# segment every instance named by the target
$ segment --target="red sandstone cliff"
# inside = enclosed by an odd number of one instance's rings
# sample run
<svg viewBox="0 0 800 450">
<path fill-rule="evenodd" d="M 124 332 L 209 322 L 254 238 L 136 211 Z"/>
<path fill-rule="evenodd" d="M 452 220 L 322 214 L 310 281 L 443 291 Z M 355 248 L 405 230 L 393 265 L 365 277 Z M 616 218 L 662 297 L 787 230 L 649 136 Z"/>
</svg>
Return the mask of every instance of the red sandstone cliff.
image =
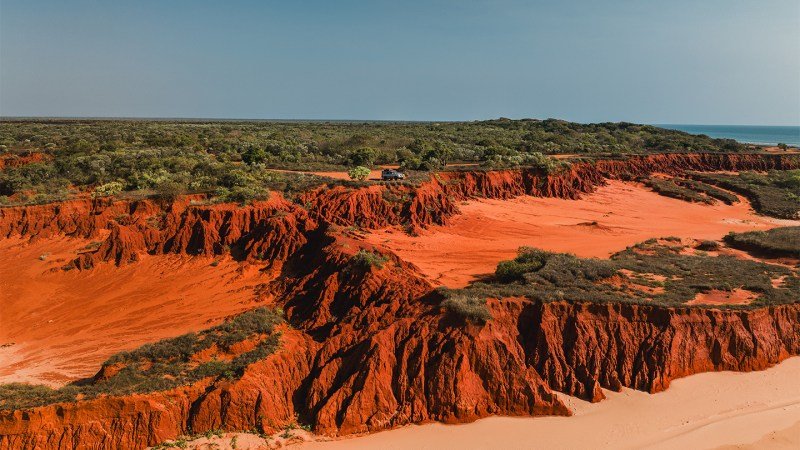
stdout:
<svg viewBox="0 0 800 450">
<path fill-rule="evenodd" d="M 494 171 L 472 171 L 444 172 L 436 174 L 428 181 L 415 188 L 403 187 L 375 187 L 359 190 L 341 188 L 326 190 L 322 189 L 306 194 L 304 201 L 311 204 L 310 214 L 320 220 L 341 225 L 357 225 L 367 228 L 378 228 L 390 225 L 406 225 L 411 231 L 434 224 L 443 225 L 450 216 L 458 213 L 458 202 L 477 197 L 506 199 L 522 195 L 575 199 L 586 193 L 592 192 L 607 179 L 630 179 L 655 173 L 679 174 L 689 171 L 730 171 L 786 169 L 800 168 L 800 157 L 794 155 L 729 154 L 660 154 L 613 160 L 574 162 L 567 168 L 548 175 L 536 169 L 514 169 Z"/>
<path fill-rule="evenodd" d="M 269 287 L 294 329 L 285 333 L 280 352 L 248 367 L 239 381 L 211 380 L 166 392 L 89 400 L 19 411 L 0 411 L 0 449 L 37 448 L 143 448 L 183 434 L 220 428 L 228 430 L 276 429 L 298 417 L 320 433 L 339 434 L 373 431 L 404 424 L 434 420 L 452 422 L 469 421 L 492 414 L 570 414 L 554 393 L 554 389 L 594 401 L 602 399 L 601 387 L 617 390 L 624 386 L 654 392 L 667 388 L 671 379 L 707 370 L 759 370 L 800 352 L 800 304 L 742 311 L 613 304 L 542 303 L 516 298 L 489 300 L 492 319 L 484 326 L 461 323 L 441 312 L 440 298 L 411 266 L 379 248 L 390 259 L 383 268 L 357 266 L 350 258 L 362 244 L 345 236 L 329 224 L 375 227 L 404 223 L 411 228 L 444 222 L 457 211 L 457 201 L 476 196 L 503 198 L 526 194 L 574 198 L 597 187 L 605 178 L 687 170 L 738 170 L 798 167 L 796 160 L 745 155 L 658 155 L 631 160 L 573 164 L 570 169 L 549 177 L 526 171 L 444 173 L 419 187 L 316 190 L 304 195 L 308 210 L 279 197 L 247 206 L 174 204 L 165 208 L 153 202 L 78 201 L 24 208 L 0 208 L 0 236 L 24 235 L 33 238 L 62 234 L 104 238 L 98 249 L 75 260 L 76 267 L 87 268 L 103 260 L 128 264 L 144 253 L 219 254 L 227 248 L 238 258 L 268 261 L 280 275 Z"/>
</svg>

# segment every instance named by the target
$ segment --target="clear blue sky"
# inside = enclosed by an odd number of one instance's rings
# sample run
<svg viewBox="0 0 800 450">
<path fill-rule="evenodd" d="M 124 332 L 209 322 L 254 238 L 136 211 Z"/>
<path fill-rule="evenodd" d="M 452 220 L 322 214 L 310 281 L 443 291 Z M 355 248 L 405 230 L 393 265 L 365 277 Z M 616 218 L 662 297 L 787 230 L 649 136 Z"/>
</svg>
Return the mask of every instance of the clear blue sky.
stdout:
<svg viewBox="0 0 800 450">
<path fill-rule="evenodd" d="M 461 120 L 503 117 L 554 117 L 584 122 L 621 120 L 653 123 L 751 124 L 800 125 L 800 3 L 796 0 L 755 0 L 467 1 L 199 1 L 74 1 L 0 0 L 0 115 L 49 116 L 207 117 L 220 118 Z"/>
</svg>

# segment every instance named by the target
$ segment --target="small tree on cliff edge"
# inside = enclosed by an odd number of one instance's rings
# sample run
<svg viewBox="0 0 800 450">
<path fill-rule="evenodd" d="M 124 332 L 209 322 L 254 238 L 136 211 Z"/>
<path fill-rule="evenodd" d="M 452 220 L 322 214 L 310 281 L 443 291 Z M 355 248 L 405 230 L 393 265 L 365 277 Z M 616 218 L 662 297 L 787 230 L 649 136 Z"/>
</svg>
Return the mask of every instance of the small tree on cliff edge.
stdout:
<svg viewBox="0 0 800 450">
<path fill-rule="evenodd" d="M 370 173 L 371 172 L 369 168 L 362 166 L 358 166 L 349 170 L 348 173 L 351 179 L 355 180 L 362 181 L 366 180 Z"/>
</svg>

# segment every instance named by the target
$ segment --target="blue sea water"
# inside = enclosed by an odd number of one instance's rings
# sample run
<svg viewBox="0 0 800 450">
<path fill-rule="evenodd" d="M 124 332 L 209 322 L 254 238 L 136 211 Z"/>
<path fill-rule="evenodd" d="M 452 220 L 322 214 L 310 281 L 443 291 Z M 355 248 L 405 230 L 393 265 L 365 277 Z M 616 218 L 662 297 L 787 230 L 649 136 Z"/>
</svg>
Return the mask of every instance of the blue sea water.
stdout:
<svg viewBox="0 0 800 450">
<path fill-rule="evenodd" d="M 764 144 L 775 145 L 779 143 L 783 143 L 792 146 L 800 146 L 800 126 L 754 126 L 724 125 L 694 125 L 665 124 L 657 126 L 669 129 L 673 129 L 693 134 L 702 134 L 714 138 L 729 138 L 743 143 Z"/>
</svg>

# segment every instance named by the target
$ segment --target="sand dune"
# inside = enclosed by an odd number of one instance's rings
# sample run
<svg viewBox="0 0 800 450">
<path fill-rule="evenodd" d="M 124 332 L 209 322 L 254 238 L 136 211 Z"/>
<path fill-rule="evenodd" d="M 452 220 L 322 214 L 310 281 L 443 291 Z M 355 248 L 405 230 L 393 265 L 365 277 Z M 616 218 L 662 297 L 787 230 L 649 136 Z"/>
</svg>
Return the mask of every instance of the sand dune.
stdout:
<svg viewBox="0 0 800 450">
<path fill-rule="evenodd" d="M 27 239 L 11 238 L 0 241 L 0 305 L 0 383 L 29 382 L 59 385 L 73 379 L 92 376 L 103 361 L 116 352 L 135 348 L 145 343 L 210 327 L 226 317 L 255 307 L 253 287 L 267 280 L 254 265 L 244 265 L 228 259 L 212 268 L 210 258 L 173 255 L 144 257 L 135 264 L 117 267 L 112 263 L 102 264 L 90 271 L 60 270 L 88 241 L 66 238 L 44 239 L 28 244 Z"/>
<path fill-rule="evenodd" d="M 447 226 L 435 226 L 416 237 L 405 234 L 402 230 L 388 229 L 371 233 L 368 238 L 373 243 L 387 246 L 405 260 L 416 264 L 434 283 L 451 287 L 464 286 L 481 274 L 492 273 L 500 260 L 512 258 L 519 247 L 524 245 L 560 252 L 569 252 L 584 257 L 606 257 L 630 245 L 654 237 L 674 236 L 701 239 L 719 239 L 729 232 L 772 228 L 778 226 L 799 225 L 800 221 L 780 220 L 757 215 L 746 200 L 730 206 L 720 203 L 713 205 L 691 203 L 658 195 L 639 184 L 611 181 L 607 185 L 579 200 L 568 200 L 553 198 L 520 197 L 512 200 L 474 200 L 460 206 L 462 214 L 455 216 Z"/>
<path fill-rule="evenodd" d="M 619 393 L 606 391 L 607 400 L 594 404 L 564 396 L 576 413 L 573 417 L 514 418 L 508 417 L 493 417 L 464 425 L 446 425 L 438 424 L 416 425 L 357 438 L 325 442 L 302 443 L 298 448 L 323 450 L 380 448 L 385 449 L 483 449 L 505 448 L 510 449 L 573 449 L 577 448 L 618 449 L 650 448 L 654 449 L 769 448 L 800 448 L 800 357 L 793 357 L 768 370 L 748 373 L 721 372 L 700 374 L 674 381 L 668 390 L 654 395 L 626 389 Z"/>
</svg>

